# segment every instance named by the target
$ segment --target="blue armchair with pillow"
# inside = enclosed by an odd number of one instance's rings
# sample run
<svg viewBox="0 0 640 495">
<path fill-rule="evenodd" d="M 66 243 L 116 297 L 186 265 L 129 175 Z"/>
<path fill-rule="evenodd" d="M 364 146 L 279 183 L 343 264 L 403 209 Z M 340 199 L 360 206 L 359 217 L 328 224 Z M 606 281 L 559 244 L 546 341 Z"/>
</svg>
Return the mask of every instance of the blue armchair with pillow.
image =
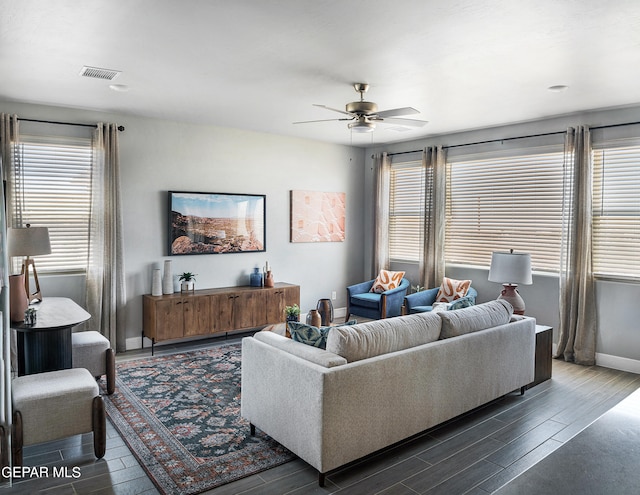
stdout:
<svg viewBox="0 0 640 495">
<path fill-rule="evenodd" d="M 438 293 L 441 288 L 437 287 L 407 295 L 404 299 L 404 313 L 409 314 L 432 311 Z M 458 309 L 475 305 L 476 298 L 478 294 L 474 288 L 469 287 L 466 295 L 451 302 L 448 309 Z"/>
<path fill-rule="evenodd" d="M 371 288 L 376 280 L 372 280 L 347 287 L 347 311 L 345 321 L 349 320 L 351 315 L 356 315 L 372 319 L 381 319 L 401 315 L 403 301 L 410 286 L 410 282 L 403 277 L 398 287 L 379 293 L 371 292 Z"/>
</svg>

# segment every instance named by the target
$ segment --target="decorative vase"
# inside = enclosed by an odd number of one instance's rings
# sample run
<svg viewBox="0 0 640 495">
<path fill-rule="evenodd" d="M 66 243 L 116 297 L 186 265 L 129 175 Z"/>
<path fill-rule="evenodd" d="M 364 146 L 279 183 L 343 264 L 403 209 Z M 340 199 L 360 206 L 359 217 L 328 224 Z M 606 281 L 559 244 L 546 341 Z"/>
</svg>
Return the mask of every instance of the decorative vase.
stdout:
<svg viewBox="0 0 640 495">
<path fill-rule="evenodd" d="M 151 296 L 161 296 L 163 293 L 163 289 L 161 272 L 162 271 L 158 268 L 153 269 Z"/>
<path fill-rule="evenodd" d="M 255 266 L 253 273 L 250 274 L 250 286 L 253 287 L 262 287 L 262 273 L 260 272 L 260 268 L 256 267 Z"/>
<path fill-rule="evenodd" d="M 286 320 L 287 322 L 290 321 L 299 322 L 300 317 L 298 316 L 300 315 L 295 315 L 291 314 L 286 316 Z"/>
<path fill-rule="evenodd" d="M 330 299 L 320 299 L 317 304 L 317 310 L 321 317 L 322 326 L 329 326 L 333 322 L 334 314 L 333 306 Z"/>
<path fill-rule="evenodd" d="M 264 281 L 264 287 L 266 287 L 270 288 L 274 287 L 274 280 L 272 272 L 270 270 L 266 272 L 266 273 Z"/>
<path fill-rule="evenodd" d="M 165 260 L 164 265 L 164 273 L 162 281 L 162 290 L 163 294 L 173 294 L 174 292 L 173 278 L 172 267 L 172 260 Z"/>
<path fill-rule="evenodd" d="M 307 323 L 313 326 L 318 327 L 322 326 L 322 322 L 321 317 L 319 313 L 316 309 L 311 309 L 307 317 Z"/>
<path fill-rule="evenodd" d="M 23 273 L 19 275 L 11 275 L 9 278 L 10 302 L 10 320 L 16 322 L 20 322 L 24 320 L 25 316 L 25 312 L 29 306 L 29 302 L 25 288 L 25 277 Z"/>
</svg>

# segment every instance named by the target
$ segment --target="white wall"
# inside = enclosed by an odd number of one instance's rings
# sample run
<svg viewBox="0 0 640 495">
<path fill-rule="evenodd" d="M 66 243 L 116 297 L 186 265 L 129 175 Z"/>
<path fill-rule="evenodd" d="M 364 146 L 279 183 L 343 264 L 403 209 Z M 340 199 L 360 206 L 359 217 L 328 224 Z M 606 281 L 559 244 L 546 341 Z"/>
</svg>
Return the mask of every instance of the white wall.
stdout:
<svg viewBox="0 0 640 495">
<path fill-rule="evenodd" d="M 191 271 L 197 273 L 197 288 L 249 285 L 248 276 L 254 266 L 263 266 L 268 259 L 276 280 L 301 285 L 301 310 L 314 309 L 318 299 L 330 297 L 333 290 L 337 292 L 336 307 L 346 306 L 345 286 L 362 280 L 363 227 L 364 177 L 364 150 L 350 147 L 247 131 L 69 109 L 2 102 L 0 109 L 23 117 L 71 122 L 116 122 L 127 129 L 120 134 L 120 149 L 127 291 L 127 335 L 129 348 L 139 346 L 142 327 L 142 294 L 150 293 L 152 267 L 162 267 L 164 259 L 173 259 L 173 272 Z M 266 194 L 266 252 L 167 257 L 168 216 L 167 190 Z M 345 192 L 347 201 L 346 240 L 342 243 L 324 243 L 294 244 L 289 242 L 289 190 L 305 190 Z M 84 280 L 80 277 L 41 277 L 41 286 L 45 295 L 62 295 L 71 297 L 82 304 L 84 300 Z"/>
<path fill-rule="evenodd" d="M 596 281 L 598 324 L 596 364 L 640 373 L 640 289 L 640 285 L 607 281 Z M 496 139 L 565 130 L 569 126 L 583 125 L 596 126 L 638 121 L 639 107 L 628 107 L 619 109 L 552 118 L 520 124 L 432 137 L 426 139 L 384 146 L 367 148 L 365 170 L 367 187 L 373 189 L 373 172 L 371 155 L 382 151 L 393 152 L 420 150 L 426 146 L 437 145 L 447 146 Z M 519 288 L 527 307 L 526 314 L 534 316 L 540 324 L 554 326 L 554 342 L 557 343 L 559 314 L 558 305 L 559 292 L 558 277 L 534 274 L 533 284 Z M 473 286 L 479 291 L 479 300 L 483 302 L 497 297 L 501 286 L 487 281 L 488 270 L 472 269 L 456 266 L 446 266 L 446 275 L 453 278 L 473 280 Z M 365 214 L 365 245 L 373 241 L 373 220 L 371 215 Z M 402 265 L 412 283 L 417 283 L 417 266 Z M 365 194 L 365 212 L 373 212 L 373 197 Z M 371 253 L 365 252 L 363 269 L 367 274 L 371 265 Z M 639 127 L 614 129 L 626 133 L 637 132 Z M 595 131 L 602 135 L 610 135 L 614 130 Z M 456 148 L 455 153 L 461 153 L 464 148 Z M 499 142 L 493 149 L 503 145 Z"/>
</svg>

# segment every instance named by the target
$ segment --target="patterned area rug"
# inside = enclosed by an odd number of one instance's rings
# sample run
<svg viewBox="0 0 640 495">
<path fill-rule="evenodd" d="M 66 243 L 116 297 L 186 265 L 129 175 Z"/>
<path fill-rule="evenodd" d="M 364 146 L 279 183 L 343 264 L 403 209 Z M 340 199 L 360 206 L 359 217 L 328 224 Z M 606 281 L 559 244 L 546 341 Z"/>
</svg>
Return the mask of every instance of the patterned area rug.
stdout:
<svg viewBox="0 0 640 495">
<path fill-rule="evenodd" d="M 249 436 L 249 423 L 240 417 L 241 344 L 233 344 L 210 349 L 124 362 L 117 365 L 117 389 L 112 396 L 104 396 L 108 416 L 157 487 L 164 494 L 196 494 L 276 466 L 293 459 L 294 455 L 269 437 L 258 431 L 255 437 Z"/>
</svg>

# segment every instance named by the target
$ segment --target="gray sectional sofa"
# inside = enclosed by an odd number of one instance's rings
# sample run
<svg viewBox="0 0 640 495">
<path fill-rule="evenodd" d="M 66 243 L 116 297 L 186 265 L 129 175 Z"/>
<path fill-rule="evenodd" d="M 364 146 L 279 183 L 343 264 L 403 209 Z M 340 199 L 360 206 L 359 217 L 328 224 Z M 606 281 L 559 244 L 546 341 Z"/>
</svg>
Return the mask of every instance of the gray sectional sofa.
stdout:
<svg viewBox="0 0 640 495">
<path fill-rule="evenodd" d="M 319 481 L 323 486 L 325 473 L 414 435 L 511 392 L 523 389 L 534 380 L 535 319 L 513 315 L 509 303 L 498 300 L 463 309 L 411 315 L 330 329 L 325 350 L 310 346 L 271 332 L 259 332 L 242 340 L 242 416 L 250 422 L 252 431 L 258 428 L 286 447 L 319 471 Z"/>
</svg>

